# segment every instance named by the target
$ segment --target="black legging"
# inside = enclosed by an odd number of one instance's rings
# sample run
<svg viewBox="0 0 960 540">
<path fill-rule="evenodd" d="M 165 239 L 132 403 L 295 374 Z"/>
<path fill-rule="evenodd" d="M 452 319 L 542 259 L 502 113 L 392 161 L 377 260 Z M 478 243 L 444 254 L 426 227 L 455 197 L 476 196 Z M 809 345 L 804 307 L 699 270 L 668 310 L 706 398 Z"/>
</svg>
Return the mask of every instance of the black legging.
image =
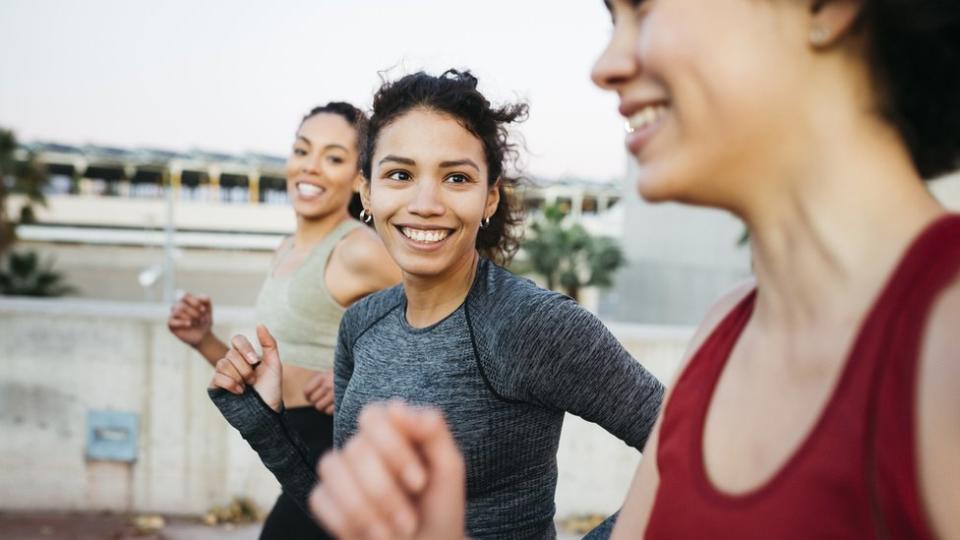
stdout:
<svg viewBox="0 0 960 540">
<path fill-rule="evenodd" d="M 260 540 L 327 540 L 333 538 L 285 494 L 281 493 L 267 518 L 260 535 Z M 314 464 L 321 454 L 331 447 L 333 442 L 333 417 L 320 412 L 312 407 L 299 407 L 286 410 L 286 414 L 289 424 L 306 444 L 311 452 L 311 460 Z"/>
</svg>

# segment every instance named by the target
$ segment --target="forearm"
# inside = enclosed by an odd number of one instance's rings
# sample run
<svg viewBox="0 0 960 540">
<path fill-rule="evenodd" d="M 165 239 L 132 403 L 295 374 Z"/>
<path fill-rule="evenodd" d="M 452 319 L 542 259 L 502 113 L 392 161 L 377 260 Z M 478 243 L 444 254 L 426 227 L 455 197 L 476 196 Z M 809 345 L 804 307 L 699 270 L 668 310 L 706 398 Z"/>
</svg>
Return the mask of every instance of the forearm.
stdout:
<svg viewBox="0 0 960 540">
<path fill-rule="evenodd" d="M 296 432 L 289 427 L 285 420 L 283 410 L 279 413 L 271 409 L 260 397 L 253 388 L 248 387 L 242 395 L 235 395 L 221 389 L 209 389 L 208 395 L 230 424 L 239 431 L 241 435 L 257 453 L 266 467 L 273 473 L 285 493 L 309 515 L 307 502 L 310 492 L 317 482 L 314 463 L 309 462 L 309 451 Z"/>
<path fill-rule="evenodd" d="M 218 360 L 225 356 L 229 349 L 226 344 L 221 341 L 218 337 L 209 331 L 203 339 L 193 347 L 208 361 L 211 366 L 215 366 Z"/>
</svg>

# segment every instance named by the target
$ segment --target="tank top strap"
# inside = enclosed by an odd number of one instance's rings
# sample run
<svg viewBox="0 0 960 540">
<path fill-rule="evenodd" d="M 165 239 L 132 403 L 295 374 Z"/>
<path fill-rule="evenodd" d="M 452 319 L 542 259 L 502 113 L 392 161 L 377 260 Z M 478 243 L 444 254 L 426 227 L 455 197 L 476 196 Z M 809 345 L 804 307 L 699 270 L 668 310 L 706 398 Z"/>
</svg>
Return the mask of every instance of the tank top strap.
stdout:
<svg viewBox="0 0 960 540">
<path fill-rule="evenodd" d="M 917 414 L 918 402 L 917 388 L 922 345 L 930 311 L 940 294 L 960 276 L 960 214 L 950 214 L 935 221 L 917 238 L 903 259 L 896 274 L 889 284 L 883 304 L 876 312 L 870 331 L 885 339 L 883 356 L 880 360 L 872 391 L 868 422 L 867 479 L 878 528 L 882 536 L 890 538 L 932 538 L 923 506 L 919 478 Z"/>
<path fill-rule="evenodd" d="M 323 238 L 314 248 L 307 257 L 303 264 L 305 266 L 310 266 L 315 271 L 318 265 L 321 270 L 326 268 L 329 257 L 332 252 L 343 238 L 355 230 L 364 225 L 355 219 L 350 218 L 345 220 L 340 223 Z"/>
</svg>

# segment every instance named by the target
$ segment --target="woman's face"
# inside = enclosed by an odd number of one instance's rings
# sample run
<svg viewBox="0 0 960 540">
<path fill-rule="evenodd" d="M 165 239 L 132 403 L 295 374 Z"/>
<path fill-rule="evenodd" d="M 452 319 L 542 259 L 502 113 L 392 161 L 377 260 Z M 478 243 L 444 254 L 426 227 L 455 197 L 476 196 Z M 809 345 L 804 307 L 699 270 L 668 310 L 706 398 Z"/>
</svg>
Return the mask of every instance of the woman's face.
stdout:
<svg viewBox="0 0 960 540">
<path fill-rule="evenodd" d="M 358 145 L 356 129 L 341 116 L 329 113 L 321 113 L 310 117 L 304 121 L 299 130 L 287 163 L 287 192 L 297 215 L 308 219 L 316 219 L 344 211 L 357 187 L 359 180 L 357 150 Z"/>
<path fill-rule="evenodd" d="M 376 228 L 391 256 L 405 273 L 422 277 L 441 275 L 473 260 L 472 256 L 481 220 L 495 213 L 499 198 L 496 184 L 490 185 L 483 146 L 480 140 L 460 125 L 454 117 L 420 108 L 405 113 L 380 131 L 372 158 L 370 179 L 363 192 L 365 206 L 373 215 Z"/>
<path fill-rule="evenodd" d="M 808 42 L 810 6 L 806 1 L 754 0 L 647 0 L 643 1 L 612 0 L 608 5 L 615 22 L 610 42 L 596 62 L 591 76 L 598 86 L 618 93 L 621 113 L 626 119 L 626 146 L 639 164 L 638 192 L 649 201 L 669 200 L 728 207 L 738 205 L 738 199 L 779 170 L 804 123 L 801 111 L 809 111 L 802 89 L 810 84 L 806 79 L 811 54 Z"/>
</svg>

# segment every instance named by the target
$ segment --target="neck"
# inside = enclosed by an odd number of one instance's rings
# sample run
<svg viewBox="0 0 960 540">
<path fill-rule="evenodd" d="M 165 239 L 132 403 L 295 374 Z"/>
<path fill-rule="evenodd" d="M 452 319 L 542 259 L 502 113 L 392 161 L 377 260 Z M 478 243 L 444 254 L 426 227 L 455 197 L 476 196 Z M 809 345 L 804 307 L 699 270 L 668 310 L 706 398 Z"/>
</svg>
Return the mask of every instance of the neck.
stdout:
<svg viewBox="0 0 960 540">
<path fill-rule="evenodd" d="M 479 262 L 479 254 L 475 251 L 471 251 L 469 256 L 463 257 L 462 261 L 446 270 L 440 275 L 418 276 L 404 272 L 403 279 L 404 292 L 407 300 L 406 317 L 410 325 L 418 328 L 429 326 L 438 322 L 457 309 L 465 300 L 473 284 Z"/>
<path fill-rule="evenodd" d="M 350 218 L 349 214 L 345 208 L 343 211 L 322 216 L 315 218 L 310 218 L 299 215 L 297 217 L 297 226 L 293 237 L 295 250 L 308 250 L 313 248 L 341 223 Z"/>
<path fill-rule="evenodd" d="M 929 194 L 915 171 L 902 143 L 892 130 L 878 122 L 858 130 L 832 132 L 817 145 L 815 154 L 795 162 L 801 164 L 781 182 L 772 182 L 759 188 L 747 205 L 737 211 L 750 230 L 754 271 L 758 282 L 758 295 L 754 320 L 762 328 L 774 327 L 787 332 L 858 321 L 869 307 L 910 243 L 923 228 L 944 211 Z"/>
</svg>

